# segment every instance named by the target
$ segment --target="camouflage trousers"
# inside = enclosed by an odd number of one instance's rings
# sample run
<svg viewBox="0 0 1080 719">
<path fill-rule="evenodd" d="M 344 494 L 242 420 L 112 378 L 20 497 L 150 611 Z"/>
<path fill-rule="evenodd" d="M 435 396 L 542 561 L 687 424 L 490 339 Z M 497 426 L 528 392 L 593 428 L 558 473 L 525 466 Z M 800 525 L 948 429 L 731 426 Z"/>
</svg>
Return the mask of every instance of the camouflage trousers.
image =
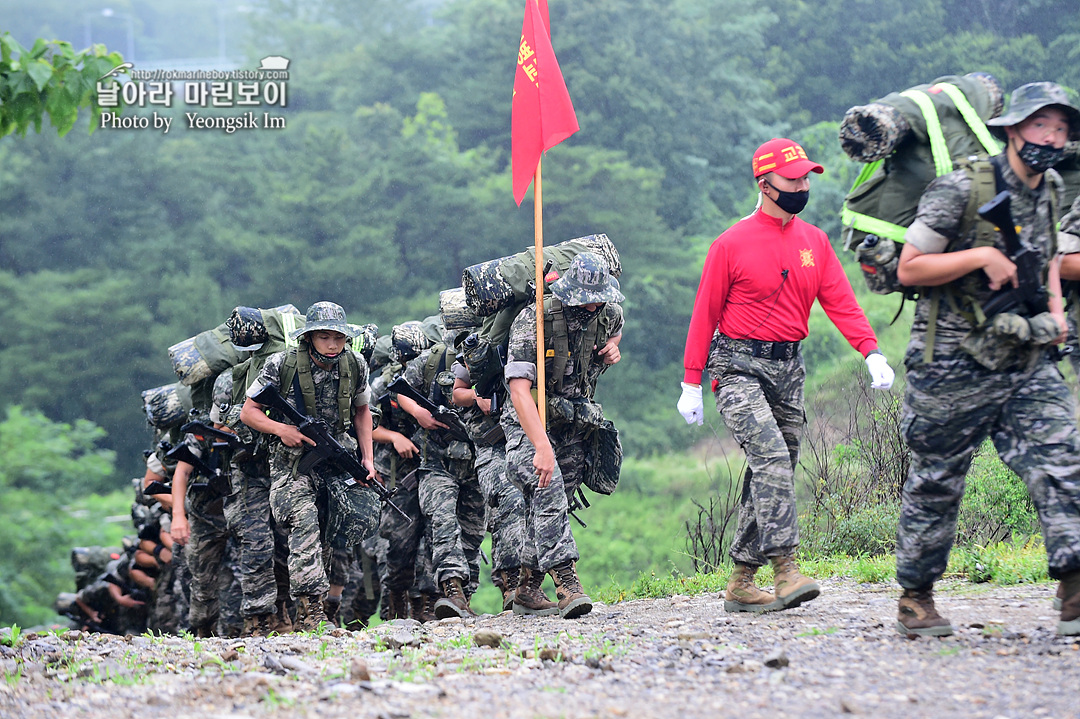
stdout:
<svg viewBox="0 0 1080 719">
<path fill-rule="evenodd" d="M 587 465 L 588 446 L 592 442 L 587 437 L 593 428 L 586 426 L 572 423 L 556 427 L 549 426 L 548 435 L 562 474 L 564 490 L 570 507 L 575 508 L 578 504 L 573 497 L 575 493 L 582 483 Z"/>
<path fill-rule="evenodd" d="M 417 577 L 416 570 L 418 553 L 426 525 L 419 501 L 418 461 L 398 458 L 392 450 L 382 451 L 377 447 L 376 452 L 379 471 L 385 481 L 394 483 L 392 500 L 411 520 L 407 520 L 387 505 L 383 506 L 380 522 L 379 535 L 387 541 L 385 584 L 388 591 L 404 592 L 413 587 Z M 433 577 L 430 584 L 435 585 Z"/>
<path fill-rule="evenodd" d="M 385 567 L 385 556 L 388 545 L 388 541 L 376 534 L 355 547 L 351 554 L 338 549 L 334 553 L 334 564 L 345 570 L 341 576 L 332 568 L 330 579 L 331 584 L 344 584 L 340 617 L 341 622 L 348 628 L 365 627 L 378 609 L 382 591 L 380 573 Z"/>
<path fill-rule="evenodd" d="M 542 489 L 538 487 L 538 476 L 533 465 L 535 449 L 520 425 L 504 414 L 502 423 L 506 436 L 506 478 L 521 492 L 524 505 L 525 529 L 521 550 L 521 566 L 546 572 L 554 567 L 580 558 L 569 522 L 567 495 L 563 479 L 563 458 L 556 452 L 556 462 L 550 485 Z"/>
<path fill-rule="evenodd" d="M 481 491 L 488 509 L 488 528 L 492 537 L 492 572 L 522 566 L 522 548 L 525 536 L 525 505 L 521 490 L 506 478 L 506 454 L 504 442 L 493 446 L 476 447 L 475 468 Z"/>
<path fill-rule="evenodd" d="M 222 500 L 196 496 L 189 492 L 184 505 L 190 528 L 190 536 L 184 551 L 191 577 L 190 602 L 188 612 L 188 619 L 191 627 L 213 626 L 219 622 L 219 597 L 225 597 L 233 586 L 235 579 L 227 561 L 227 552 L 230 536 L 222 510 Z M 231 626 L 242 625 L 242 620 L 236 622 L 237 616 L 222 620 L 223 625 Z M 227 600 L 222 607 L 231 603 Z"/>
<path fill-rule="evenodd" d="M 897 578 L 901 586 L 912 589 L 926 588 L 942 576 L 955 536 L 959 506 L 964 493 L 965 477 L 976 449 L 989 436 L 1003 462 L 1024 481 L 1039 516 L 1048 557 L 1049 575 L 1056 579 L 1080 570 L 1080 433 L 1075 425 L 1075 405 L 1057 367 L 1044 356 L 1033 369 L 993 372 L 982 367 L 964 353 L 937 358 L 929 365 L 920 362 L 921 352 L 907 353 L 907 386 L 900 429 L 911 451 L 911 465 L 903 491 L 897 543 Z"/>
<path fill-rule="evenodd" d="M 419 502 L 428 526 L 432 562 L 437 585 L 451 578 L 460 579 L 474 589 L 478 585 L 480 548 L 486 529 L 486 505 L 477 480 L 471 459 L 434 458 L 429 455 L 425 464 L 419 471 Z"/>
<path fill-rule="evenodd" d="M 297 474 L 295 468 L 301 452 L 280 445 L 271 451 L 271 479 L 270 502 L 274 519 L 288 534 L 290 591 L 293 597 L 322 595 L 329 589 L 328 572 L 332 548 L 349 548 L 375 533 L 378 524 L 379 498 L 372 489 L 345 486 L 346 476 L 321 473 L 317 465 L 309 474 Z M 323 510 L 324 524 L 320 522 L 320 504 Z"/>
<path fill-rule="evenodd" d="M 287 534 L 274 522 L 270 504 L 270 489 L 269 466 L 263 465 L 265 472 L 250 472 L 245 468 L 256 469 L 250 465 L 240 466 L 234 464 L 231 471 L 232 494 L 225 499 L 224 514 L 228 527 L 237 539 L 239 547 L 240 580 L 242 591 L 242 615 L 248 617 L 274 613 L 276 601 L 286 600 L 289 594 Z"/>
<path fill-rule="evenodd" d="M 176 634 L 189 628 L 188 619 L 190 576 L 187 566 L 185 553 L 183 545 L 173 544 L 171 560 L 163 566 L 155 581 L 153 602 L 146 625 L 150 631 L 162 634 Z"/>
<path fill-rule="evenodd" d="M 804 397 L 805 367 L 800 353 L 789 359 L 755 358 L 748 352 L 749 343 L 718 335 L 710 352 L 707 370 L 717 382 L 716 405 L 731 435 L 744 451 L 748 467 L 743 477 L 738 523 L 729 554 L 737 562 L 757 567 L 767 563 L 769 558 L 792 554 L 799 544 L 794 475 L 799 455 L 799 446 L 805 424 Z"/>
</svg>

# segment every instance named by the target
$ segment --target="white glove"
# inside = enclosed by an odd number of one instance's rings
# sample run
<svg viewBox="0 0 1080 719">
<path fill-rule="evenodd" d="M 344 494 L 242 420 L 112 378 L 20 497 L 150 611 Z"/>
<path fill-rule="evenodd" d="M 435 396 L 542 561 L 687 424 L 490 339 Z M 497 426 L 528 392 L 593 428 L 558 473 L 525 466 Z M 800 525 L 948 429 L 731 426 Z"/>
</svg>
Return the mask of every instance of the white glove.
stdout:
<svg viewBox="0 0 1080 719">
<path fill-rule="evenodd" d="M 696 386 L 682 382 L 682 394 L 677 404 L 677 408 L 679 412 L 688 424 L 693 424 L 702 425 L 704 420 L 704 415 L 702 395 L 702 390 L 700 386 Z"/>
<path fill-rule="evenodd" d="M 878 352 L 875 352 L 868 355 L 865 359 L 866 364 L 872 379 L 871 387 L 875 389 L 882 389 L 886 390 L 892 387 L 894 379 L 894 371 L 889 365 L 884 355 Z"/>
</svg>

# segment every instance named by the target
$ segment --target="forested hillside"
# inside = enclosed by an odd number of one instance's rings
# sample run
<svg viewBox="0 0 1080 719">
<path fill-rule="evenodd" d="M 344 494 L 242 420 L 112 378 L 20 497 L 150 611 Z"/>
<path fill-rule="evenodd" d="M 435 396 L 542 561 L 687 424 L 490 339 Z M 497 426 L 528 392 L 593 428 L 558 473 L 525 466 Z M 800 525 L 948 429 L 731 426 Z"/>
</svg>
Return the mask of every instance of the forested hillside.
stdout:
<svg viewBox="0 0 1080 719">
<path fill-rule="evenodd" d="M 438 291 L 458 285 L 464 266 L 518 251 L 532 242 L 531 194 L 518 209 L 510 192 L 510 103 L 523 0 L 261 0 L 227 3 L 126 0 L 110 3 L 114 24 L 103 23 L 99 2 L 1 1 L 0 27 L 28 47 L 38 37 L 108 42 L 111 51 L 134 47 L 136 65 L 186 56 L 242 55 L 247 68 L 269 54 L 291 58 L 285 129 L 229 132 L 188 129 L 178 102 L 171 131 L 98 129 L 92 136 L 83 123 L 62 139 L 52 129 L 0 140 L 0 410 L 69 424 L 72 433 L 116 454 L 111 471 L 73 472 L 73 485 L 60 486 L 56 474 L 0 472 L 0 520 L 10 519 L 11 492 L 79 493 L 124 489 L 150 439 L 138 392 L 174 381 L 165 348 L 223 321 L 234 305 L 307 305 L 324 298 L 343 304 L 353 321 L 377 323 L 385 332 L 398 322 L 435 313 Z M 602 378 L 599 395 L 634 458 L 681 452 L 707 437 L 707 429 L 687 428 L 675 410 L 685 332 L 706 247 L 720 232 L 754 206 L 749 157 L 754 147 L 774 135 L 795 137 L 827 171 L 814 181 L 807 217 L 838 239 L 840 205 L 858 167 L 846 160 L 835 137 L 845 109 L 944 74 L 991 71 L 1006 88 L 1043 78 L 1080 88 L 1080 16 L 1071 0 L 765 0 L 549 0 L 553 41 L 582 130 L 549 153 L 544 165 L 545 235 L 549 243 L 597 232 L 607 233 L 622 253 L 627 320 L 622 363 Z M 807 348 L 808 365 L 821 372 L 857 357 L 818 315 Z M 874 297 L 868 312 L 894 365 L 899 361 L 906 328 L 886 329 L 896 303 Z M 7 565 L 9 575 L 33 569 Z"/>
</svg>

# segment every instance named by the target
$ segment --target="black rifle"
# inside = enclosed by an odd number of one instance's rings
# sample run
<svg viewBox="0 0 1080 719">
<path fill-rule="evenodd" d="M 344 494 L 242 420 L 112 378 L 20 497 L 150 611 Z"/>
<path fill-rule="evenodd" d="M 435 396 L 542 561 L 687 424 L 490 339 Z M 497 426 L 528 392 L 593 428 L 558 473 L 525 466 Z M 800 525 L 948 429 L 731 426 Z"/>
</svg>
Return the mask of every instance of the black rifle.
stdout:
<svg viewBox="0 0 1080 719">
<path fill-rule="evenodd" d="M 344 482 L 347 488 L 359 484 L 372 488 L 382 500 L 403 517 L 411 522 L 412 518 L 391 500 L 392 492 L 380 481 L 370 474 L 353 453 L 348 450 L 335 439 L 328 425 L 324 420 L 303 414 L 281 396 L 274 385 L 267 385 L 250 397 L 254 403 L 273 409 L 292 422 L 303 435 L 315 442 L 314 446 L 305 445 L 305 452 L 297 466 L 298 473 L 305 474 L 318 464 L 322 463 L 339 473 L 351 475 Z"/>
<path fill-rule="evenodd" d="M 452 410 L 444 406 L 435 404 L 422 394 L 417 392 L 403 377 L 399 377 L 387 387 L 388 391 L 403 395 L 413 400 L 421 407 L 429 412 L 433 418 L 447 426 L 446 433 L 452 439 L 466 442 L 470 441 L 468 430 L 458 415 Z"/>
<path fill-rule="evenodd" d="M 219 441 L 227 443 L 234 452 L 234 459 L 241 453 L 246 453 L 249 457 L 255 453 L 255 443 L 245 443 L 234 433 L 216 428 L 200 420 L 193 420 L 181 427 L 181 432 L 194 434 L 213 438 Z"/>
<path fill-rule="evenodd" d="M 1001 191 L 991 200 L 977 209 L 979 216 L 994 225 L 1003 236 L 1008 254 L 1016 266 L 1018 287 L 1006 288 L 995 293 L 982 308 L 986 317 L 991 318 L 1004 312 L 1014 312 L 1029 318 L 1049 311 L 1048 294 L 1041 280 L 1041 262 L 1038 253 L 1022 244 L 1016 229 L 1011 213 L 1011 196 L 1009 191 Z M 1056 362 L 1072 351 L 1069 347 L 1064 348 L 1054 345 L 1051 350 L 1051 356 Z"/>
<path fill-rule="evenodd" d="M 167 453 L 168 457 L 179 462 L 184 462 L 192 466 L 198 474 L 206 478 L 206 482 L 189 484 L 190 489 L 198 491 L 209 489 L 216 496 L 227 496 L 230 492 L 230 486 L 228 478 L 219 468 L 214 468 L 201 458 L 195 455 L 185 443 L 179 443 Z M 223 448 L 228 445 L 224 443 L 214 445 Z"/>
<path fill-rule="evenodd" d="M 470 373 L 477 396 L 489 399 L 491 403 L 489 414 L 497 414 L 499 407 L 499 390 L 505 387 L 504 371 L 505 367 L 505 348 L 501 345 L 493 345 L 473 333 L 464 340 L 462 353 L 458 355 L 458 360 L 465 364 Z M 480 357 L 470 362 L 465 359 L 471 355 Z"/>
</svg>

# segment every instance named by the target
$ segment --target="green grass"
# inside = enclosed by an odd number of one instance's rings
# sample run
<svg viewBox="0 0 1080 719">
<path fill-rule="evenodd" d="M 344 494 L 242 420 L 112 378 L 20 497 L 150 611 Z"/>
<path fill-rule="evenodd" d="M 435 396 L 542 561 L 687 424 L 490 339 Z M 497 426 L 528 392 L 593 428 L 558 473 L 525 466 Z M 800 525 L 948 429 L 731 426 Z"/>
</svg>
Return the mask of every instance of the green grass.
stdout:
<svg viewBox="0 0 1080 719">
<path fill-rule="evenodd" d="M 945 578 L 964 579 L 972 583 L 992 582 L 1001 585 L 1049 582 L 1045 549 L 1039 538 L 1029 540 L 1002 542 L 986 547 L 953 548 Z M 609 604 L 639 599 L 669 597 L 676 594 L 695 595 L 722 591 L 732 568 L 728 565 L 713 573 L 689 575 L 659 575 L 654 572 L 642 572 L 635 581 L 627 585 L 614 581 L 596 591 L 592 597 Z M 839 555 L 831 557 L 800 559 L 799 566 L 804 573 L 815 578 L 849 578 L 864 583 L 894 583 L 896 565 L 894 556 L 854 557 Z M 768 585 L 772 579 L 771 567 L 761 568 L 756 578 L 759 584 Z"/>
</svg>

